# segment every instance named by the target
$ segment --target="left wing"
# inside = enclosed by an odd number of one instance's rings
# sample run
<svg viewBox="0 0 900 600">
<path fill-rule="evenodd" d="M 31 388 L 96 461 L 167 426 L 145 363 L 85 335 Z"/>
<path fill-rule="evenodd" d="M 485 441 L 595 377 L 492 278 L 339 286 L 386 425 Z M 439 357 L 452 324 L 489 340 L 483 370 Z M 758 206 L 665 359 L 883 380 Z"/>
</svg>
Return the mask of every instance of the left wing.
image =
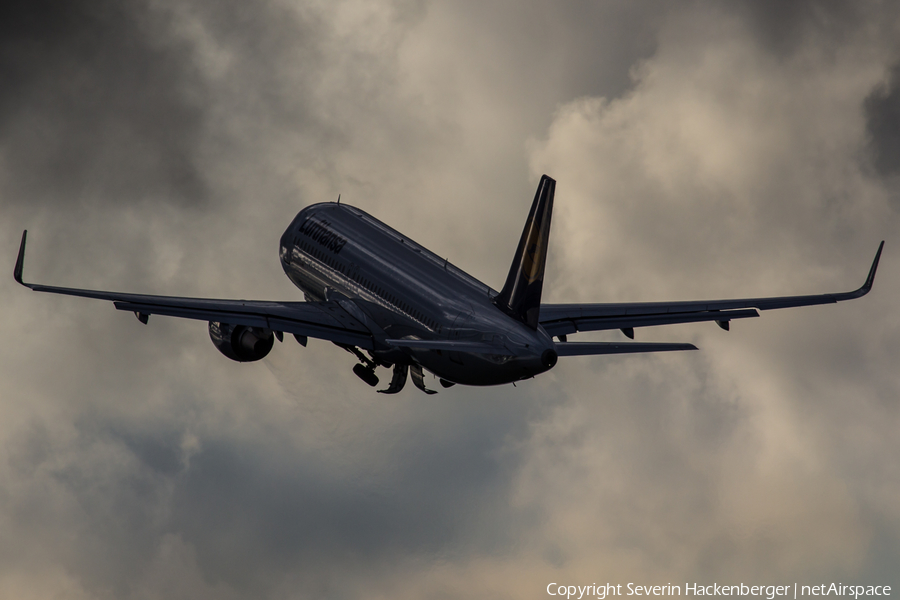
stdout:
<svg viewBox="0 0 900 600">
<path fill-rule="evenodd" d="M 154 314 L 264 328 L 276 331 L 317 338 L 368 349 L 375 348 L 371 331 L 346 311 L 336 302 L 280 302 L 194 298 L 133 294 L 50 286 L 23 282 L 23 265 L 27 230 L 24 230 L 14 271 L 14 278 L 18 283 L 35 291 L 68 295 L 112 301 L 116 309 L 134 312 L 141 321 L 146 323 L 149 316 Z"/>
<path fill-rule="evenodd" d="M 633 337 L 633 328 L 639 327 L 692 322 L 715 321 L 721 327 L 727 330 L 731 319 L 747 318 L 760 316 L 756 309 L 765 310 L 832 303 L 862 297 L 871 290 L 884 243 L 882 240 L 864 284 L 855 291 L 816 295 L 701 301 L 591 304 L 542 304 L 540 308 L 540 324 L 550 336 L 558 336 L 583 331 L 621 329 L 629 337 Z"/>
</svg>

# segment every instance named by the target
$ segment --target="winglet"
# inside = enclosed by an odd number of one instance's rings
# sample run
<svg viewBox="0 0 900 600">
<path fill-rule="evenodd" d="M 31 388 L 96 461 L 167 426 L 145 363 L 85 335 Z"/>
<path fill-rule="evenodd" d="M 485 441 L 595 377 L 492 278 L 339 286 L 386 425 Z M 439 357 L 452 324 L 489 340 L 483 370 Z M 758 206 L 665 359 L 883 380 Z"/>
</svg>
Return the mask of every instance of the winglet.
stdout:
<svg viewBox="0 0 900 600">
<path fill-rule="evenodd" d="M 23 281 L 23 269 L 25 246 L 26 242 L 27 230 L 24 230 L 22 236 L 16 264 L 14 270 L 14 278 L 16 282 L 24 286 L 28 286 Z"/>
<path fill-rule="evenodd" d="M 861 287 L 853 291 L 834 295 L 836 300 L 838 301 L 857 298 L 864 296 L 871 290 L 885 241 L 881 241 L 878 249 L 865 282 Z"/>
<path fill-rule="evenodd" d="M 883 239 L 880 244 L 866 280 L 864 284 L 861 289 L 864 289 L 866 293 L 871 290 L 877 268 L 884 245 Z"/>
</svg>

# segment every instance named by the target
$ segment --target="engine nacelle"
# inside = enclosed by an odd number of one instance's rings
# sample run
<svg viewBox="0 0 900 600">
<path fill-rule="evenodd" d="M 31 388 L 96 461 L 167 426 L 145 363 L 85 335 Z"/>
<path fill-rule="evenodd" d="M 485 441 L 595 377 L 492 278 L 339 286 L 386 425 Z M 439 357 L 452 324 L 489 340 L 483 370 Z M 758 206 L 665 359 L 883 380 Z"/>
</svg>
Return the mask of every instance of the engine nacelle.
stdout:
<svg viewBox="0 0 900 600">
<path fill-rule="evenodd" d="M 269 354 L 274 344 L 275 337 L 273 331 L 268 329 L 241 325 L 235 325 L 209 321 L 209 335 L 216 348 L 229 359 L 240 362 L 251 362 L 260 360 Z"/>
</svg>

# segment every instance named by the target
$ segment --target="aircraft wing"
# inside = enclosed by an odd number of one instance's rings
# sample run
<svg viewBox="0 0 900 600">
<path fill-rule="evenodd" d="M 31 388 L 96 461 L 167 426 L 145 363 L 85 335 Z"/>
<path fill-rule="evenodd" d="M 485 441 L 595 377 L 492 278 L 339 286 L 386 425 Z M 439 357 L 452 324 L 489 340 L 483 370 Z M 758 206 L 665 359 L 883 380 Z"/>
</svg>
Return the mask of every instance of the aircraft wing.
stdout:
<svg viewBox="0 0 900 600">
<path fill-rule="evenodd" d="M 550 336 L 566 335 L 580 331 L 623 329 L 628 336 L 633 337 L 633 328 L 638 327 L 706 321 L 715 321 L 726 331 L 730 320 L 760 316 L 757 310 L 765 310 L 832 303 L 862 297 L 871 290 L 875 274 L 884 244 L 882 240 L 864 284 L 856 290 L 848 292 L 812 295 L 724 300 L 633 303 L 587 304 L 542 304 L 540 308 L 540 324 Z"/>
<path fill-rule="evenodd" d="M 91 298 L 112 301 L 116 309 L 134 312 L 141 321 L 146 323 L 149 315 L 161 315 L 265 328 L 276 331 L 317 338 L 368 349 L 373 349 L 373 338 L 370 330 L 334 302 L 280 302 L 195 298 L 134 294 L 60 287 L 23 282 L 23 264 L 27 230 L 23 235 L 14 272 L 15 281 L 35 291 Z"/>
</svg>

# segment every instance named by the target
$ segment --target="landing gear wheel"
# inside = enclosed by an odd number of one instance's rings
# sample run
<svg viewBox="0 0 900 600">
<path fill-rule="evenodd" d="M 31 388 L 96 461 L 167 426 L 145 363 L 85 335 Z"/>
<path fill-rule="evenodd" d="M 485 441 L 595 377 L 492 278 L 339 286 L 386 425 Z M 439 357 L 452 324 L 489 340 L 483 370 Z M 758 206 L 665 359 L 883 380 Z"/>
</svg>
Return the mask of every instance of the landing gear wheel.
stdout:
<svg viewBox="0 0 900 600">
<path fill-rule="evenodd" d="M 373 369 L 369 368 L 362 364 L 356 364 L 353 368 L 354 373 L 367 384 L 373 387 L 378 384 L 379 380 Z"/>
</svg>

